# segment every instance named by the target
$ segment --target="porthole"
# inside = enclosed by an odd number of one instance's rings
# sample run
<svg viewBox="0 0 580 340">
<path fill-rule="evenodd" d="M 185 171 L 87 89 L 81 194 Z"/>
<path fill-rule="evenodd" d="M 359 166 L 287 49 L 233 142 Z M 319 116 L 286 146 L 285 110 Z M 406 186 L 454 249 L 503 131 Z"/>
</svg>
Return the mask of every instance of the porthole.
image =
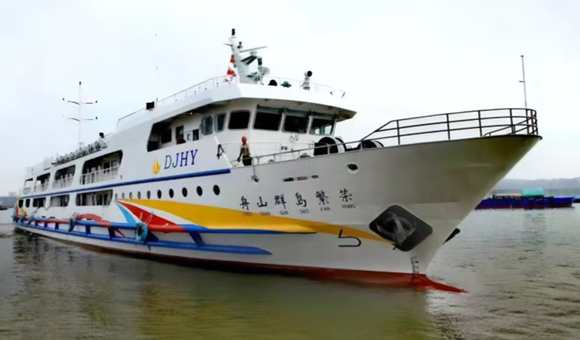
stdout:
<svg viewBox="0 0 580 340">
<path fill-rule="evenodd" d="M 203 192 L 203 190 L 199 185 L 196 190 L 198 195 L 198 196 L 202 196 Z"/>
<path fill-rule="evenodd" d="M 347 163 L 347 167 L 350 173 L 352 174 L 357 173 L 359 168 L 358 167 L 357 165 L 353 163 L 349 163 L 348 165 Z"/>
<path fill-rule="evenodd" d="M 129 199 L 132 199 L 133 197 L 132 192 L 130 192 L 129 195 Z"/>
<path fill-rule="evenodd" d="M 174 193 L 173 189 L 169 189 L 169 194 L 170 198 L 173 198 L 174 197 Z"/>
<path fill-rule="evenodd" d="M 141 195 L 140 190 L 137 194 L 137 198 L 140 199 L 141 199 Z"/>
<path fill-rule="evenodd" d="M 147 191 L 147 199 L 150 199 L 151 197 L 151 192 L 149 191 Z"/>
<path fill-rule="evenodd" d="M 185 187 L 182 189 L 182 193 L 183 197 L 187 197 L 188 192 L 186 188 Z"/>
<path fill-rule="evenodd" d="M 162 194 L 161 190 L 158 190 L 157 192 L 157 196 L 160 200 L 162 196 Z"/>
<path fill-rule="evenodd" d="M 125 197 L 125 193 L 122 193 L 122 198 L 124 201 Z"/>
<path fill-rule="evenodd" d="M 219 186 L 215 185 L 214 184 L 213 190 L 215 194 L 215 195 L 219 195 L 220 194 L 220 190 Z"/>
</svg>

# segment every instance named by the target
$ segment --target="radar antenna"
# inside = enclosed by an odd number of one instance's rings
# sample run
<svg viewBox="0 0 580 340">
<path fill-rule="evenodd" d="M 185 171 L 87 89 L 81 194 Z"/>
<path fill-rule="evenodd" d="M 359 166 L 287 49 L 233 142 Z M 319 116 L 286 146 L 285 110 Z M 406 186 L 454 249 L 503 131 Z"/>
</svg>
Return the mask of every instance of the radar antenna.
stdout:
<svg viewBox="0 0 580 340">
<path fill-rule="evenodd" d="M 234 67 L 238 69 L 239 82 L 244 83 L 261 83 L 264 76 L 270 73 L 269 69 L 263 66 L 262 57 L 258 56 L 257 50 L 266 48 L 268 46 L 262 46 L 253 48 L 243 49 L 242 41 L 238 42 L 237 38 L 235 34 L 235 29 L 232 29 L 232 34 L 227 45 L 231 48 L 234 61 Z M 257 72 L 250 72 L 250 65 L 256 60 L 258 60 Z M 250 55 L 244 58 L 241 53 L 250 52 Z"/>
</svg>

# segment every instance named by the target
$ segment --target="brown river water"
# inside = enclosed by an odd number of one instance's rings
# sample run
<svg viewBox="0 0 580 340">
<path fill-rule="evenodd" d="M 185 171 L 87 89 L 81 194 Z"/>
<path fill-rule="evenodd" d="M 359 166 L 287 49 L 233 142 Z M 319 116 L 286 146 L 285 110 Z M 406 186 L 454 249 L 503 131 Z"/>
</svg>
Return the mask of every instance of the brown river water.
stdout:
<svg viewBox="0 0 580 340">
<path fill-rule="evenodd" d="M 0 339 L 483 339 L 580 339 L 580 206 L 571 209 L 536 211 L 475 211 L 460 225 L 461 233 L 442 247 L 427 271 L 430 279 L 464 289 L 468 293 L 455 293 L 358 285 L 275 275 L 231 273 L 201 269 L 87 249 L 46 238 L 15 232 L 10 224 L 0 225 Z"/>
</svg>

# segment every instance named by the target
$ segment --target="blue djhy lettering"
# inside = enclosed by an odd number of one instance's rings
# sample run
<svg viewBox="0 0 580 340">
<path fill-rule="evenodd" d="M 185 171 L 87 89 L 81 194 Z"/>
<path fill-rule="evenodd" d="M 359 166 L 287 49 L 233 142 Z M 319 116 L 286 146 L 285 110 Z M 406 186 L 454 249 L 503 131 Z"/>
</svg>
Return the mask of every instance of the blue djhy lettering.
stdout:
<svg viewBox="0 0 580 340">
<path fill-rule="evenodd" d="M 187 152 L 181 152 L 181 156 L 180 165 L 179 165 L 180 167 L 185 166 L 187 166 L 187 164 L 189 152 L 185 151 Z"/>
<path fill-rule="evenodd" d="M 195 165 L 195 158 L 197 154 L 198 150 L 199 149 L 195 149 L 193 150 L 187 151 L 179 153 L 176 153 L 175 159 L 170 155 L 166 155 L 165 158 L 165 167 L 163 168 L 167 169 L 171 167 L 175 168 L 179 167 L 188 166 L 189 153 L 192 157 L 192 161 L 190 165 Z"/>
<path fill-rule="evenodd" d="M 176 156 L 174 164 L 171 165 L 173 166 L 171 167 L 176 168 L 178 164 L 179 154 L 180 153 L 176 153 Z"/>
</svg>

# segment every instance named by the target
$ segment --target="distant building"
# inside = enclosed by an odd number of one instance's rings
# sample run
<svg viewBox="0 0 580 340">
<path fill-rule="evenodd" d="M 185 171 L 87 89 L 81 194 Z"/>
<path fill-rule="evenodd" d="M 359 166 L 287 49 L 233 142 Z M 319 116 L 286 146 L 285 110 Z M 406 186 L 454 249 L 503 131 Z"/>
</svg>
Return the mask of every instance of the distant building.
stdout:
<svg viewBox="0 0 580 340">
<path fill-rule="evenodd" d="M 14 196 L 0 196 L 0 205 L 8 207 L 12 207 L 15 205 L 16 201 L 16 197 Z"/>
</svg>

